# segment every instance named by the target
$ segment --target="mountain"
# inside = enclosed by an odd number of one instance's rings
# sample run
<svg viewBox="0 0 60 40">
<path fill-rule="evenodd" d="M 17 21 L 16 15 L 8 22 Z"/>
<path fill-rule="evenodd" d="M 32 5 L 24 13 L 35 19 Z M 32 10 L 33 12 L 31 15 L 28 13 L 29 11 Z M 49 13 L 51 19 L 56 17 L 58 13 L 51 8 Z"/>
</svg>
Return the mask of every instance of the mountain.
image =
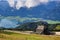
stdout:
<svg viewBox="0 0 60 40">
<path fill-rule="evenodd" d="M 10 28 L 14 28 L 25 23 L 35 22 L 33 23 L 41 21 L 43 22 L 47 22 L 49 24 L 59 24 L 60 22 L 58 21 L 47 20 L 43 20 L 39 18 L 31 18 L 25 17 L 13 16 L 4 17 L 6 16 L 0 16 L 0 27 Z"/>
<path fill-rule="evenodd" d="M 10 25 L 9 27 L 10 27 L 13 26 L 11 27 L 16 27 L 17 25 L 22 24 L 28 22 L 36 22 L 42 20 L 48 22 L 49 24 L 53 23 L 51 24 L 60 23 L 60 2 L 54 1 L 52 1 L 46 4 L 41 4 L 35 7 L 28 8 L 24 7 L 22 7 L 18 10 L 15 8 L 10 7 L 8 2 L 6 1 L 0 1 L 0 24 L 3 24 L 1 25 L 0 26 L 4 25 L 5 26 L 4 27 L 8 27 L 7 25 L 7 24 L 5 25 L 4 23 L 6 22 L 4 21 L 9 21 L 7 22 L 6 23 L 8 23 L 9 26 Z M 10 22 L 11 24 L 9 24 Z M 14 23 L 14 24 L 13 25 L 13 23 Z"/>
<path fill-rule="evenodd" d="M 60 3 L 56 2 L 57 1 L 52 1 L 46 4 L 42 4 L 35 7 L 33 7 L 29 9 L 25 7 L 23 7 L 18 10 L 14 8 L 11 8 L 8 3 L 7 1 L 0 1 L 0 15 L 5 16 L 14 16 L 27 17 L 32 17 L 45 19 L 51 20 L 55 20 L 60 21 L 60 15 L 59 17 L 60 13 L 60 5 L 59 7 Z"/>
</svg>

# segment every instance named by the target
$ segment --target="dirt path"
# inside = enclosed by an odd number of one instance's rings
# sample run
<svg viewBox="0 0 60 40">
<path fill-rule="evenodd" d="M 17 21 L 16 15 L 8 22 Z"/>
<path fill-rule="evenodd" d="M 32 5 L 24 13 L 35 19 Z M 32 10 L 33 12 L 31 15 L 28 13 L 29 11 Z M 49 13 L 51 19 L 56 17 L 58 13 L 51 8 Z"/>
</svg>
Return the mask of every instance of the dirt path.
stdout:
<svg viewBox="0 0 60 40">
<path fill-rule="evenodd" d="M 23 34 L 31 34 L 33 32 L 31 31 L 13 31 L 9 30 L 5 30 L 3 31 L 11 32 Z"/>
<path fill-rule="evenodd" d="M 56 35 L 60 35 L 60 32 L 55 32 Z"/>
</svg>

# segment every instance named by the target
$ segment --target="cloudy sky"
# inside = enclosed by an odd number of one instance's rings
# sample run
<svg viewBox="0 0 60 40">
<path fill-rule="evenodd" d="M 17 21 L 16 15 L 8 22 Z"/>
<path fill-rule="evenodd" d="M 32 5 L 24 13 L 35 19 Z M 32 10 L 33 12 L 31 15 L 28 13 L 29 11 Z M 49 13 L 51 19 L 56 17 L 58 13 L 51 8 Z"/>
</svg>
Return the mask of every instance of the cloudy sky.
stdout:
<svg viewBox="0 0 60 40">
<path fill-rule="evenodd" d="M 25 7 L 29 8 L 34 7 L 43 3 L 44 4 L 48 3 L 50 1 L 60 1 L 58 0 L 7 0 L 10 6 L 12 7 L 16 6 L 16 9 L 20 9 L 21 7 Z"/>
</svg>

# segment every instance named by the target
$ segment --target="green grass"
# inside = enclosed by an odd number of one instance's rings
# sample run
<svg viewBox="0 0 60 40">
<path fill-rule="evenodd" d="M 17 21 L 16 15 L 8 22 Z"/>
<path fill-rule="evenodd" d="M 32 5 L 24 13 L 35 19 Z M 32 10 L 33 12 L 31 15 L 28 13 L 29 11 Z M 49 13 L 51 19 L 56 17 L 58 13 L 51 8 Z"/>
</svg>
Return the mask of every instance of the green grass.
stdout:
<svg viewBox="0 0 60 40">
<path fill-rule="evenodd" d="M 45 35 L 33 34 L 21 34 L 10 32 L 0 32 L 0 40 L 60 40 L 60 36 L 52 35 Z"/>
<path fill-rule="evenodd" d="M 60 31 L 60 25 L 59 25 L 53 30 Z"/>
</svg>

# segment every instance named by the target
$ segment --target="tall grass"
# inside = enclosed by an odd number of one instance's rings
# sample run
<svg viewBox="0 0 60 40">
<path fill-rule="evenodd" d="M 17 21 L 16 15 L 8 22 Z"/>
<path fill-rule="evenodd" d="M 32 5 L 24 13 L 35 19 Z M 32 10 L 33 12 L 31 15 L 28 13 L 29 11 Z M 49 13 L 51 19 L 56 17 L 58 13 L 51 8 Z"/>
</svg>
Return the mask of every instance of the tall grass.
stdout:
<svg viewBox="0 0 60 40">
<path fill-rule="evenodd" d="M 0 40 L 60 40 L 60 36 L 52 35 L 43 35 L 31 34 L 21 34 L 10 32 L 1 32 L 0 35 Z"/>
</svg>

